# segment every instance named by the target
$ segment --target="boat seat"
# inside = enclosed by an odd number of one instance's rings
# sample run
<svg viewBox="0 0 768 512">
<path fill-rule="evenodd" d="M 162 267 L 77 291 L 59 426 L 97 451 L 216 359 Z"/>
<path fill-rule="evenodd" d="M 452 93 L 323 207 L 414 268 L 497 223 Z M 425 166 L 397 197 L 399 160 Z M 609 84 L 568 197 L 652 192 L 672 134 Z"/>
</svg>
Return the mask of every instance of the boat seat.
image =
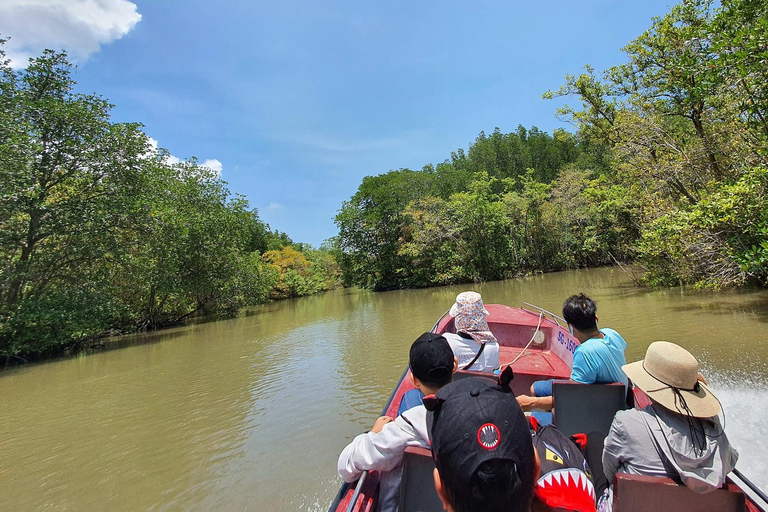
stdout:
<svg viewBox="0 0 768 512">
<path fill-rule="evenodd" d="M 633 475 L 622 473 L 616 473 L 614 482 L 613 512 L 741 512 L 746 511 L 746 495 L 735 485 L 729 483 L 726 488 L 702 494 L 697 493 L 686 487 L 668 478 Z"/>
<path fill-rule="evenodd" d="M 564 435 L 568 436 L 578 433 L 585 433 L 598 432 L 605 436 L 607 435 L 616 412 L 627 408 L 626 403 L 626 393 L 624 385 L 620 383 L 600 384 L 582 384 L 569 381 L 563 382 L 555 381 L 553 385 L 554 414 L 553 423 Z"/>
<path fill-rule="evenodd" d="M 418 447 L 407 447 L 403 459 L 402 480 L 400 493 L 399 510 L 403 512 L 445 512 L 435 489 L 433 472 L 435 465 L 430 450 Z"/>
</svg>

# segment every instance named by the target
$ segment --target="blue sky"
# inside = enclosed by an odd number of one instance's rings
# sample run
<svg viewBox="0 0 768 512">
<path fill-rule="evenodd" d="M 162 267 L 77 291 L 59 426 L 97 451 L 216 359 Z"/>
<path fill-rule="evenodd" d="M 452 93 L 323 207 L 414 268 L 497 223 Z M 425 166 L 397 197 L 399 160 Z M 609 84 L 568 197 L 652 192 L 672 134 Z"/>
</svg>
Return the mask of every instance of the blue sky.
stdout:
<svg viewBox="0 0 768 512">
<path fill-rule="evenodd" d="M 566 73 L 578 73 L 586 63 L 599 70 L 624 61 L 620 48 L 651 26 L 651 17 L 665 14 L 671 2 L 602 0 L 578 2 L 554 0 L 546 2 L 424 0 L 420 2 L 299 1 L 103 0 L 3 0 L 0 10 L 0 34 L 13 37 L 8 51 L 16 66 L 45 47 L 65 48 L 79 65 L 75 75 L 79 91 L 103 95 L 114 104 L 113 120 L 143 122 L 147 134 L 178 158 L 197 157 L 219 168 L 231 191 L 246 196 L 265 221 L 299 241 L 317 245 L 337 232 L 332 218 L 365 177 L 404 167 L 415 169 L 445 160 L 457 148 L 467 148 L 481 130 L 510 132 L 520 124 L 552 132 L 556 127 L 570 128 L 553 117 L 559 101 L 542 100 L 541 93 L 560 86 Z"/>
</svg>

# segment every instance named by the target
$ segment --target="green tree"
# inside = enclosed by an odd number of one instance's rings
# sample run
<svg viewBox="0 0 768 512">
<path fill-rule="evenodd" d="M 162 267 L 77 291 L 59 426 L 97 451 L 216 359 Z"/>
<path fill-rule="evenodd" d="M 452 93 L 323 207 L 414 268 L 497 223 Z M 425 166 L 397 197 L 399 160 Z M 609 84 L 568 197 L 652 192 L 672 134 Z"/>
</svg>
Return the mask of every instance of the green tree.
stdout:
<svg viewBox="0 0 768 512">
<path fill-rule="evenodd" d="M 293 244 L 286 234 L 271 230 L 241 196 L 232 196 L 219 176 L 193 159 L 172 165 L 166 150 L 153 151 L 139 124 L 111 122 L 111 105 L 101 97 L 76 93 L 65 53 L 46 51 L 23 71 L 14 72 L 0 54 L 0 241 L 0 355 L 9 358 L 34 356 L 80 346 L 103 334 L 166 326 L 193 315 L 204 317 L 235 314 L 242 307 L 263 302 L 279 281 L 278 272 L 261 258 L 261 253 Z M 299 295 L 330 288 L 336 285 L 338 272 L 325 254 L 305 247 L 312 268 Z"/>
<path fill-rule="evenodd" d="M 380 175 L 365 178 L 353 197 L 344 203 L 335 220 L 339 230 L 338 242 L 345 283 L 378 289 L 397 288 L 408 285 L 410 264 L 399 252 L 399 242 L 403 225 L 407 220 L 403 215 L 403 210 L 410 201 L 428 195 L 434 180 L 434 174 L 403 169 Z"/>
</svg>

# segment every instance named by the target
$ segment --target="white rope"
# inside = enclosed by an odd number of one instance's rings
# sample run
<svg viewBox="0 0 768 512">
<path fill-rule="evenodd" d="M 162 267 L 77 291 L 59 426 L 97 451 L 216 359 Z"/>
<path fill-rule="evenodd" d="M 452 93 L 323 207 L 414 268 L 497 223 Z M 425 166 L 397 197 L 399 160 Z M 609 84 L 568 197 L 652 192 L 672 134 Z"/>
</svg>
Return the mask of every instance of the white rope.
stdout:
<svg viewBox="0 0 768 512">
<path fill-rule="evenodd" d="M 525 352 L 533 342 L 536 336 L 540 329 L 541 324 L 543 317 L 543 312 L 540 312 L 538 323 L 537 327 L 532 336 L 530 340 L 527 344 L 514 360 L 509 363 L 500 366 L 510 366 L 516 362 L 519 358 L 523 356 Z"/>
</svg>

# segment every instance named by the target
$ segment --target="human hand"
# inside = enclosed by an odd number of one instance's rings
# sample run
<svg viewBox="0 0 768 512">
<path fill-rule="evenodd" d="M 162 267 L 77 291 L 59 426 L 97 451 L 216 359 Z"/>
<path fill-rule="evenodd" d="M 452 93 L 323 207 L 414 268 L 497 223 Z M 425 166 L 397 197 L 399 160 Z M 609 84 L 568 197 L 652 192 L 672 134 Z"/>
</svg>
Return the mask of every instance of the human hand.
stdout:
<svg viewBox="0 0 768 512">
<path fill-rule="evenodd" d="M 372 428 L 371 427 L 371 432 L 377 433 L 382 431 L 384 425 L 390 422 L 394 421 L 394 419 L 390 417 L 386 416 L 380 416 L 375 422 Z"/>
<path fill-rule="evenodd" d="M 530 396 L 522 394 L 516 397 L 518 403 L 525 412 L 527 412 L 531 410 L 535 407 L 536 401 L 535 397 Z"/>
</svg>

